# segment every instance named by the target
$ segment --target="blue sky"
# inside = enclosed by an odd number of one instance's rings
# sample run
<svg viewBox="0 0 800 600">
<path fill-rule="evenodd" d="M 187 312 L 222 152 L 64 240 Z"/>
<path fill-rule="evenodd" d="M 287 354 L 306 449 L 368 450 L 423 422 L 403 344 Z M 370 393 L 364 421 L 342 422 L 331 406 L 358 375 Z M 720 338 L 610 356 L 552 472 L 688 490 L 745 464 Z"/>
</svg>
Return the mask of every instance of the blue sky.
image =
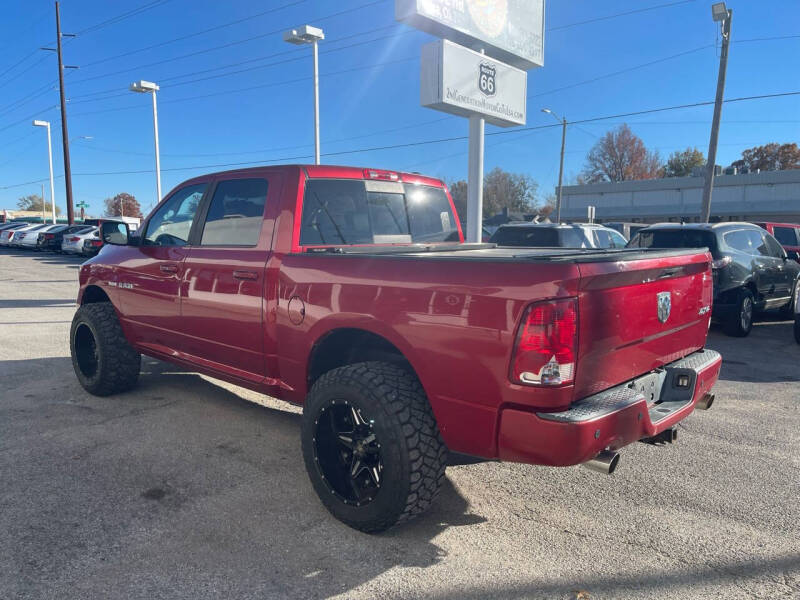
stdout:
<svg viewBox="0 0 800 600">
<path fill-rule="evenodd" d="M 213 166 L 244 162 L 311 162 L 313 151 L 310 48 L 286 45 L 278 31 L 308 22 L 323 28 L 327 37 L 320 47 L 321 138 L 323 162 L 419 171 L 450 180 L 467 176 L 467 142 L 462 140 L 328 156 L 324 154 L 467 135 L 467 120 L 419 106 L 419 47 L 434 38 L 394 21 L 394 0 L 131 0 L 126 2 L 63 0 L 61 7 L 63 32 L 83 32 L 64 44 L 65 64 L 81 66 L 66 76 L 74 196 L 99 214 L 103 199 L 123 191 L 136 195 L 145 210 L 156 201 L 150 98 L 126 91 L 131 81 L 145 78 L 162 85 L 158 97 L 164 193 L 190 176 L 233 167 Z M 528 127 L 555 124 L 542 106 L 576 120 L 710 100 L 715 96 L 719 41 L 718 26 L 710 18 L 710 1 L 628 0 L 623 1 L 547 0 L 545 67 L 528 72 Z M 20 184 L 48 177 L 45 131 L 30 125 L 32 117 L 52 120 L 57 204 L 64 208 L 65 199 L 55 56 L 36 48 L 54 43 L 54 6 L 50 0 L 4 3 L 0 43 L 0 208 L 14 208 L 18 197 L 40 191 L 40 183 Z M 725 98 L 800 91 L 800 4 L 795 0 L 728 0 L 735 16 Z M 571 126 L 568 132 L 565 174 L 569 180 L 581 172 L 587 152 L 603 132 L 624 122 L 665 158 L 671 151 L 695 145 L 706 153 L 712 107 L 698 107 Z M 746 148 L 763 143 L 800 141 L 800 95 L 725 104 L 717 163 L 728 164 Z M 558 176 L 559 127 L 486 137 L 486 167 L 527 173 L 539 182 L 542 195 L 552 192 Z M 153 7 L 101 28 L 93 26 L 151 3 Z M 501 130 L 487 125 L 487 134 Z"/>
</svg>

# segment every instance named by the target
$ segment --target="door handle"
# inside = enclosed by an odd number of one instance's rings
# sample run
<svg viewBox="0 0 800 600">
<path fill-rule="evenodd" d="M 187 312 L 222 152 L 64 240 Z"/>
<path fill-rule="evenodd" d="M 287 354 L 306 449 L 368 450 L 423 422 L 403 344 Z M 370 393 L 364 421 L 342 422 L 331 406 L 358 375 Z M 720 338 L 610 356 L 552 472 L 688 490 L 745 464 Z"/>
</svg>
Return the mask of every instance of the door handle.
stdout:
<svg viewBox="0 0 800 600">
<path fill-rule="evenodd" d="M 162 273 L 169 274 L 173 274 L 177 273 L 178 269 L 178 266 L 173 264 L 162 264 L 158 267 Z"/>
<path fill-rule="evenodd" d="M 234 270 L 233 273 L 233 278 L 241 280 L 258 280 L 258 273 L 253 271 L 243 270 Z"/>
</svg>

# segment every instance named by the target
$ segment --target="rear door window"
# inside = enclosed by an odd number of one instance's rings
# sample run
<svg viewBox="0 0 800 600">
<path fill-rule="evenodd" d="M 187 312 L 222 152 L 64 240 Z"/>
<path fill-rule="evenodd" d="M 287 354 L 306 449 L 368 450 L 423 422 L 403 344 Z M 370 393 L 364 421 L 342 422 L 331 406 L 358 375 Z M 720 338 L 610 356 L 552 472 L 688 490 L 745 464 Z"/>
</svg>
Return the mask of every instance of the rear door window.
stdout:
<svg viewBox="0 0 800 600">
<path fill-rule="evenodd" d="M 597 248 L 623 248 L 627 243 L 623 236 L 616 231 L 603 229 L 594 229 L 592 231 L 595 244 Z"/>
<path fill-rule="evenodd" d="M 778 242 L 784 246 L 797 246 L 798 244 L 797 230 L 795 228 L 774 226 L 773 233 Z"/>
<path fill-rule="evenodd" d="M 212 245 L 231 246 L 253 246 L 257 244 L 261 231 L 268 188 L 268 182 L 260 177 L 250 179 L 236 179 L 221 181 L 216 186 L 205 221 L 200 244 L 204 246 Z"/>
<path fill-rule="evenodd" d="M 785 253 L 782 247 L 775 238 L 768 233 L 764 232 L 763 236 L 765 241 L 767 250 L 770 256 L 778 258 L 784 258 Z"/>
<path fill-rule="evenodd" d="M 459 241 L 458 228 L 447 197 L 443 189 L 430 186 L 403 184 L 398 182 L 353 180 L 314 179 L 307 181 L 303 206 L 300 236 L 300 245 L 359 245 L 409 243 L 430 243 L 450 241 Z"/>
</svg>

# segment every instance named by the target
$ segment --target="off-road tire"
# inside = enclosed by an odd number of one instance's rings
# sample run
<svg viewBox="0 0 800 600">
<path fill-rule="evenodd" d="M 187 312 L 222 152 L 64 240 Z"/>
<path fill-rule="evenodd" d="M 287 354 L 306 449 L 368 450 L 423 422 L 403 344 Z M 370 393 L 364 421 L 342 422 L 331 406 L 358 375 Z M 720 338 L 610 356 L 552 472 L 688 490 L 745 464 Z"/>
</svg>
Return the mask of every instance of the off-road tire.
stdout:
<svg viewBox="0 0 800 600">
<path fill-rule="evenodd" d="M 725 333 L 731 336 L 738 337 L 745 337 L 750 334 L 752 329 L 755 310 L 753 294 L 749 289 L 743 288 L 737 291 L 735 309 L 724 325 Z M 750 312 L 749 320 L 744 319 L 743 314 L 746 310 L 747 304 L 749 302 Z"/>
<path fill-rule="evenodd" d="M 98 302 L 84 305 L 78 308 L 72 322 L 70 333 L 70 346 L 73 368 L 80 383 L 85 390 L 96 396 L 105 396 L 126 391 L 134 387 L 138 379 L 141 363 L 141 355 L 130 346 L 125 338 L 114 308 L 110 302 Z M 96 352 L 89 352 L 92 342 Z"/>
<path fill-rule="evenodd" d="M 326 508 L 340 521 L 363 532 L 380 532 L 396 524 L 407 521 L 428 509 L 438 494 L 444 480 L 448 454 L 423 388 L 415 375 L 407 370 L 386 362 L 362 362 L 334 369 L 322 375 L 313 386 L 305 402 L 301 435 L 302 450 L 306 468 L 314 488 Z M 379 444 L 383 468 L 380 487 L 372 500 L 363 505 L 348 504 L 334 493 L 323 476 L 321 464 L 316 458 L 315 435 L 318 418 L 336 402 L 349 404 L 359 409 L 371 423 Z"/>
</svg>

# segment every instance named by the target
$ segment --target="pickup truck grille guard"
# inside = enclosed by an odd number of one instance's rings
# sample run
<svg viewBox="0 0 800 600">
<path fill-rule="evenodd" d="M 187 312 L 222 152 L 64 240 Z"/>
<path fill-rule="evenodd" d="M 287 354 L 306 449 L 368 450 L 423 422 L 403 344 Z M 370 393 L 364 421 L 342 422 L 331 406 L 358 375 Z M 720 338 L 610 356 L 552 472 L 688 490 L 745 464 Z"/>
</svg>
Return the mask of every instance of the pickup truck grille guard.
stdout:
<svg viewBox="0 0 800 600">
<path fill-rule="evenodd" d="M 697 375 L 721 359 L 720 354 L 715 351 L 706 349 L 694 353 L 625 384 L 620 385 L 577 401 L 568 410 L 560 412 L 540 412 L 535 414 L 541 419 L 565 423 L 581 423 L 594 420 L 622 410 L 636 403 L 643 401 L 647 403 L 651 424 L 655 425 L 681 409 L 691 402 L 695 394 Z"/>
</svg>

